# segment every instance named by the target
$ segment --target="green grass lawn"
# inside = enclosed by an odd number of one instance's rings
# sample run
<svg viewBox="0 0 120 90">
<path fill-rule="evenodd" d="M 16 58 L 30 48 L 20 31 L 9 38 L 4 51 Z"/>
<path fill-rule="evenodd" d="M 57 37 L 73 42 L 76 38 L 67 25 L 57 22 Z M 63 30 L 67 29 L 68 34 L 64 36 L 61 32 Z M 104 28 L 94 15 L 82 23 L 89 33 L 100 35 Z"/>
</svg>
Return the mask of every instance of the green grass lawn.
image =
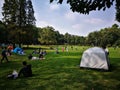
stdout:
<svg viewBox="0 0 120 90">
<path fill-rule="evenodd" d="M 10 61 L 9 63 L 4 62 L 1 64 L 0 65 L 0 90 L 119 90 L 120 88 L 120 48 L 114 50 L 113 48 L 109 48 L 110 55 L 109 55 L 111 66 L 112 64 L 111 71 L 107 72 L 99 71 L 95 70 L 83 69 L 79 69 L 80 59 L 84 50 L 88 48 L 89 47 L 75 46 L 72 51 L 70 47 L 69 48 L 69 52 L 62 52 L 61 47 L 60 45 L 59 48 L 58 46 L 60 54 L 55 54 L 55 50 L 50 50 L 47 46 L 43 47 L 46 48 L 47 54 L 45 57 L 45 60 L 28 60 L 27 58 L 28 54 L 32 52 L 31 48 L 30 50 L 25 49 L 26 55 L 22 56 L 23 55 L 11 54 L 13 55 L 8 57 Z M 19 71 L 22 66 L 22 61 L 26 61 L 30 64 L 32 64 L 33 77 L 25 78 L 23 77 L 11 80 L 6 78 L 7 75 L 11 73 L 14 69 L 18 71 Z M 34 55 L 37 56 L 39 55 Z"/>
</svg>

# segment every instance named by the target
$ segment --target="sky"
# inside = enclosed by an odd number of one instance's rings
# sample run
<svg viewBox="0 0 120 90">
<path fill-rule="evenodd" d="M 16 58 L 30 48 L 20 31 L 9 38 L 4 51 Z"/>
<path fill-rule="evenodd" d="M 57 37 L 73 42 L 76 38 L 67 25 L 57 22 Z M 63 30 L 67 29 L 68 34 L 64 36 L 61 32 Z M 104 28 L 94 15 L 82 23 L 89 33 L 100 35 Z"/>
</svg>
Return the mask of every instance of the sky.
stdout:
<svg viewBox="0 0 120 90">
<path fill-rule="evenodd" d="M 66 2 L 66 0 L 64 0 L 63 4 L 57 4 L 57 3 L 55 0 L 54 2 L 50 4 L 49 1 L 50 0 L 31 0 L 33 5 L 33 8 L 35 12 L 36 24 L 37 27 L 41 27 L 52 26 L 55 30 L 60 32 L 62 34 L 68 33 L 74 35 L 83 36 L 87 36 L 90 32 L 97 31 L 98 31 L 104 28 L 110 27 L 114 24 L 116 23 L 117 24 L 120 26 L 120 22 L 119 24 L 116 20 L 115 22 L 115 6 L 113 6 L 109 9 L 106 9 L 106 11 L 93 11 L 89 13 L 89 15 L 80 14 L 76 12 L 72 12 L 69 5 Z M 0 0 L 0 21 L 2 18 L 2 13 L 1 15 L 3 3 L 4 0 Z"/>
</svg>

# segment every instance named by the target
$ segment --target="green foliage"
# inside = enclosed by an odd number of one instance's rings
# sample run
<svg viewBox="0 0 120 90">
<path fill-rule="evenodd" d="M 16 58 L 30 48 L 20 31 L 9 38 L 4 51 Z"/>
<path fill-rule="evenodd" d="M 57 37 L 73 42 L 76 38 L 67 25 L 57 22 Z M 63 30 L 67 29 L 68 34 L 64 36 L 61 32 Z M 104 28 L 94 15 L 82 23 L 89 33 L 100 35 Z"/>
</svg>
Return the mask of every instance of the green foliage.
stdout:
<svg viewBox="0 0 120 90">
<path fill-rule="evenodd" d="M 38 28 L 35 28 L 37 27 L 30 25 L 28 25 L 22 29 L 22 33 L 21 36 L 22 34 L 21 40 L 22 38 L 22 43 L 25 44 L 29 45 L 30 44 L 37 44 L 38 40 Z"/>
<path fill-rule="evenodd" d="M 114 3 L 115 2 L 116 3 L 115 7 L 116 11 L 116 19 L 119 23 L 120 21 L 120 0 L 66 0 L 67 4 L 71 5 L 70 6 L 70 9 L 74 12 L 76 12 L 84 14 L 88 14 L 92 11 L 99 10 L 97 11 L 101 10 L 105 11 L 106 9 L 111 7 Z M 56 2 L 62 4 L 63 0 L 50 0 L 50 4 L 51 3 L 54 1 L 58 1 Z"/>
<path fill-rule="evenodd" d="M 47 26 L 49 27 L 39 28 L 38 27 L 39 34 L 39 38 L 38 39 L 40 43 L 40 44 L 49 45 L 61 45 L 65 44 L 74 45 L 84 45 L 85 43 L 85 38 L 81 36 L 73 35 L 72 35 L 68 33 L 64 34 L 66 35 L 61 34 L 57 31 L 54 31 L 56 30 L 52 27 Z"/>
<path fill-rule="evenodd" d="M 84 14 L 89 14 L 89 12 L 97 9 L 98 10 L 102 10 L 100 9 L 106 10 L 104 9 L 109 8 L 113 5 L 113 1 L 115 0 L 67 0 L 67 3 L 70 4 L 70 10 L 71 8 L 73 12 L 78 12 Z M 59 2 L 58 3 L 62 4 L 63 0 L 55 0 Z M 54 0 L 50 0 L 50 2 L 56 1 Z"/>
<path fill-rule="evenodd" d="M 111 48 L 109 48 L 110 54 L 109 59 L 110 57 L 110 62 L 112 66 L 111 69 L 111 71 L 107 72 L 93 70 L 85 69 L 80 69 L 79 67 L 80 61 L 83 51 L 87 49 L 89 47 L 79 46 L 73 46 L 73 50 L 72 51 L 71 46 L 68 46 L 69 50 L 69 52 L 62 52 L 61 48 L 63 47 L 61 46 L 57 46 L 59 50 L 60 53 L 59 54 L 55 54 L 55 51 L 49 49 L 50 45 L 49 47 L 43 46 L 34 46 L 34 48 L 39 48 L 37 47 L 46 48 L 47 54 L 45 57 L 45 60 L 35 60 L 37 61 L 27 59 L 28 54 L 32 52 L 32 50 L 25 50 L 26 54 L 27 55 L 20 56 L 22 55 L 13 54 L 13 55 L 8 57 L 10 61 L 9 63 L 3 62 L 5 63 L 0 64 L 0 90 L 44 90 L 93 90 L 91 89 L 98 90 L 119 90 L 120 86 L 120 62 L 119 64 L 120 56 L 120 48 L 115 48 L 117 49 Z M 32 70 L 34 75 L 33 77 L 25 78 L 22 77 L 17 79 L 12 80 L 6 79 L 6 76 L 12 72 L 15 68 L 18 72 L 22 66 L 22 61 L 26 61 L 30 64 L 32 64 Z M 54 48 L 56 48 L 56 46 L 51 46 Z M 33 56 L 39 56 L 37 55 L 33 54 L 35 55 Z M 77 47 L 77 51 L 76 49 Z"/>
<path fill-rule="evenodd" d="M 6 33 L 7 33 L 5 25 L 0 21 L 0 40 L 1 44 L 3 42 L 5 42 L 6 36 L 7 38 Z"/>
<path fill-rule="evenodd" d="M 23 27 L 27 25 L 27 24 L 31 25 L 35 25 L 35 21 L 34 12 L 31 0 L 12 0 L 8 1 L 10 0 L 5 0 L 5 1 L 2 8 L 3 10 L 2 15 L 3 13 L 3 19 L 4 23 L 8 25 L 12 23 L 13 24 L 14 24 L 19 27 Z"/>
<path fill-rule="evenodd" d="M 32 2 L 33 1 L 29 0 L 27 2 L 28 13 L 27 11 L 27 20 L 26 20 L 28 25 L 35 25 L 35 22 L 36 20 L 34 16 L 34 11 L 33 7 Z"/>
<path fill-rule="evenodd" d="M 47 44 L 45 45 L 52 44 L 50 45 L 55 44 L 57 43 L 55 33 L 54 28 L 47 26 L 49 27 L 42 28 L 39 33 L 40 33 L 39 35 L 39 37 L 40 35 L 39 40 L 41 44 Z"/>
<path fill-rule="evenodd" d="M 65 33 L 64 37 L 65 43 L 72 45 L 84 45 L 85 43 L 85 37 L 74 35 L 68 34 L 70 33 Z"/>
<path fill-rule="evenodd" d="M 118 25 L 116 24 L 115 24 L 113 25 L 111 26 L 113 27 L 101 29 L 100 31 L 95 31 L 90 33 L 87 38 L 87 42 L 90 46 L 92 43 L 94 45 L 101 46 L 105 45 L 108 46 L 106 45 L 113 46 L 116 44 L 119 45 L 117 44 L 119 39 L 120 39 L 120 29 Z"/>
<path fill-rule="evenodd" d="M 88 36 L 87 39 L 87 43 L 90 45 L 98 46 L 99 45 L 100 46 L 102 40 L 101 37 L 102 39 L 101 35 L 102 37 L 101 33 L 97 32 L 99 31 L 93 31 L 95 32 L 91 32 Z"/>
<path fill-rule="evenodd" d="M 34 16 L 34 12 L 31 0 L 5 0 L 2 8 L 3 12 L 2 11 L 3 17 L 3 22 L 6 26 L 6 31 L 7 31 L 6 33 L 8 37 L 6 37 L 7 44 L 9 40 L 11 43 L 15 43 L 22 44 L 20 43 L 26 44 L 24 43 L 30 44 L 34 42 L 32 41 L 36 39 L 37 40 L 35 36 L 36 32 L 35 28 L 34 30 L 35 25 L 35 21 L 36 21 Z M 32 31 L 33 30 L 35 31 Z M 30 37 L 27 37 L 28 36 Z"/>
<path fill-rule="evenodd" d="M 120 0 L 116 0 L 116 19 L 119 23 L 120 21 Z"/>
</svg>

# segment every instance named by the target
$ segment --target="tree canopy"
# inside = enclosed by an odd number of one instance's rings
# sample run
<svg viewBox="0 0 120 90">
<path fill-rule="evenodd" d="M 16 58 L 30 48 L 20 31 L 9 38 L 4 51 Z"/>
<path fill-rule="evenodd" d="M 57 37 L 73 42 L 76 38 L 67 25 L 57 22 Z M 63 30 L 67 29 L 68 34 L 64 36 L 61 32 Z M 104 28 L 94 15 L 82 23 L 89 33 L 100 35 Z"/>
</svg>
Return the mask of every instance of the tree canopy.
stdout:
<svg viewBox="0 0 120 90">
<path fill-rule="evenodd" d="M 37 33 L 35 37 L 35 34 L 33 34 L 37 32 L 35 25 L 35 22 L 36 20 L 34 16 L 34 11 L 33 7 L 32 2 L 31 0 L 4 0 L 4 3 L 2 9 L 3 10 L 2 14 L 3 16 L 2 20 L 5 25 L 4 26 L 6 30 L 5 29 L 6 33 L 6 42 L 9 41 L 16 43 L 19 43 L 19 45 L 22 43 L 29 43 L 29 44 L 33 43 L 33 42 L 35 38 L 37 35 Z M 2 29 L 4 29 L 3 27 Z M 29 39 L 28 37 L 29 35 Z"/>
<path fill-rule="evenodd" d="M 87 42 L 89 45 L 92 44 L 98 46 L 104 46 L 102 45 L 111 46 L 115 46 L 120 45 L 120 29 L 117 24 L 113 24 L 115 25 L 112 25 L 112 27 L 101 29 L 100 31 L 96 31 L 89 33 L 88 37 L 87 38 Z"/>
<path fill-rule="evenodd" d="M 105 8 L 110 8 L 113 4 L 115 1 L 116 15 L 116 19 L 119 23 L 120 21 L 120 0 L 67 0 L 67 4 L 71 5 L 70 6 L 70 8 L 73 12 L 77 12 L 83 14 L 90 14 L 88 13 L 94 10 L 99 10 L 97 11 L 101 10 L 105 11 L 107 9 Z M 51 3 L 54 1 L 58 1 L 56 2 L 62 4 L 63 0 L 50 0 L 50 4 Z"/>
<path fill-rule="evenodd" d="M 35 22 L 36 20 L 34 16 L 34 12 L 31 0 L 5 0 L 2 8 L 3 12 L 2 11 L 3 18 L 4 19 L 2 19 L 5 24 L 8 25 L 12 23 L 13 24 L 14 24 L 19 27 L 23 27 L 29 25 L 35 25 Z"/>
</svg>

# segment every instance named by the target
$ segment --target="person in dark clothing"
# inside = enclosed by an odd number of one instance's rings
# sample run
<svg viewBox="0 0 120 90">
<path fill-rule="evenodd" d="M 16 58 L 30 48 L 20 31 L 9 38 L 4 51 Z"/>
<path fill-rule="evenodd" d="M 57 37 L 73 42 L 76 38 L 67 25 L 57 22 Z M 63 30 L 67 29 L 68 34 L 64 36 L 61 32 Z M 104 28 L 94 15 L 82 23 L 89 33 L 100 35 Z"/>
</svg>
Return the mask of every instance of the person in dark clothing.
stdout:
<svg viewBox="0 0 120 90">
<path fill-rule="evenodd" d="M 28 62 L 24 61 L 21 63 L 23 64 L 23 68 L 19 71 L 18 77 L 20 77 L 22 75 L 25 77 L 31 77 L 32 75 L 31 65 L 27 65 L 27 63 Z"/>
<path fill-rule="evenodd" d="M 31 60 L 33 56 L 31 55 L 33 54 L 29 54 L 28 59 Z"/>
<path fill-rule="evenodd" d="M 43 55 L 44 54 L 39 54 L 39 59 L 41 60 L 45 59 Z"/>
<path fill-rule="evenodd" d="M 9 62 L 7 56 L 7 52 L 6 47 L 4 50 L 3 48 L 1 55 L 2 55 L 1 64 L 3 60 L 6 59 L 7 62 Z"/>
<path fill-rule="evenodd" d="M 43 58 L 43 54 L 39 54 L 39 58 Z"/>
</svg>

